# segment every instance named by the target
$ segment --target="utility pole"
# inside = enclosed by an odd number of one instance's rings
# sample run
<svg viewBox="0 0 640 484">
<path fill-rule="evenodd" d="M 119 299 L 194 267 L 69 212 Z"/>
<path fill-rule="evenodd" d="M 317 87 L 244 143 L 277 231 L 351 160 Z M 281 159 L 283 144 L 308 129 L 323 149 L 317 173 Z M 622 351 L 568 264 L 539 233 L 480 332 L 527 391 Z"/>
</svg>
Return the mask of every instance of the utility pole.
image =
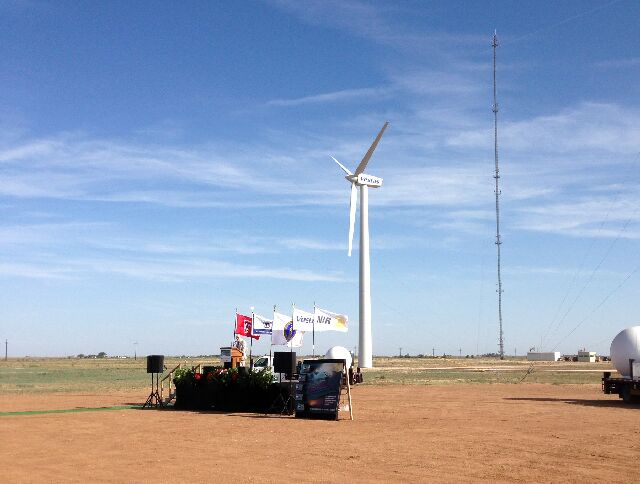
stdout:
<svg viewBox="0 0 640 484">
<path fill-rule="evenodd" d="M 402 349 L 400 346 L 399 351 L 399 357 L 402 357 Z"/>
<path fill-rule="evenodd" d="M 6 339 L 5 342 L 5 361 L 9 360 L 8 359 L 8 339 Z"/>
<path fill-rule="evenodd" d="M 461 352 L 462 352 L 461 348 L 459 348 L 459 355 L 461 358 Z"/>
<path fill-rule="evenodd" d="M 436 358 L 435 357 L 435 347 L 433 347 L 432 350 L 432 357 Z"/>
<path fill-rule="evenodd" d="M 499 348 L 500 360 L 504 359 L 504 344 L 502 314 L 502 294 L 501 269 L 501 251 L 500 224 L 499 197 L 500 193 L 499 182 L 500 177 L 499 173 L 498 150 L 498 112 L 497 93 L 496 70 L 496 49 L 498 45 L 497 33 L 495 30 L 492 43 L 493 51 L 493 95 L 494 101 L 493 105 L 494 121 L 494 135 L 495 185 L 496 224 L 496 236 L 497 258 L 497 280 L 499 332 Z"/>
<path fill-rule="evenodd" d="M 137 348 L 138 342 L 136 342 L 138 341 L 134 342 L 134 360 L 137 360 Z"/>
</svg>

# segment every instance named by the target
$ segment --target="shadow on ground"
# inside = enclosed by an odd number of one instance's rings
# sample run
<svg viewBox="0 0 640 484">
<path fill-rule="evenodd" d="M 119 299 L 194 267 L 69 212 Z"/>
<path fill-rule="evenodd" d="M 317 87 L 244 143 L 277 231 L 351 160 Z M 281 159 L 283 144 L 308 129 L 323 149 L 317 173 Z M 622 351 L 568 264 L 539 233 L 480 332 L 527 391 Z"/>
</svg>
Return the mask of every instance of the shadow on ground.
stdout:
<svg viewBox="0 0 640 484">
<path fill-rule="evenodd" d="M 631 404 L 627 404 L 620 400 L 605 400 L 583 399 L 573 399 L 549 397 L 508 397 L 504 400 L 516 401 L 553 402 L 564 403 L 583 406 L 606 408 L 616 408 L 614 407 L 634 409 L 635 408 L 640 408 L 640 404 L 635 403 Z"/>
</svg>

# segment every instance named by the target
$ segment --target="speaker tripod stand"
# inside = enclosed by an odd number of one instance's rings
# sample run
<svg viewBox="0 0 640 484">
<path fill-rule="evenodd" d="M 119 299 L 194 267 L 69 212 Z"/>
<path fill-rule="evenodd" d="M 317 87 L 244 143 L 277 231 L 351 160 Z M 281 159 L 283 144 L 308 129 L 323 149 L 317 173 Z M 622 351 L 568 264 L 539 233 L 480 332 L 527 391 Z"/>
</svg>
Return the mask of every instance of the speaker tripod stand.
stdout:
<svg viewBox="0 0 640 484">
<path fill-rule="evenodd" d="M 151 392 L 142 408 L 151 407 L 164 407 L 164 403 L 163 403 L 159 393 L 159 373 L 151 373 Z M 155 390 L 154 387 L 154 374 L 155 376 Z"/>
<path fill-rule="evenodd" d="M 292 389 L 292 375 L 289 376 L 289 388 L 288 395 L 286 399 L 283 397 L 282 386 L 282 373 L 279 373 L 279 379 L 278 394 L 265 413 L 266 414 L 270 413 L 271 411 L 280 408 L 280 415 L 293 415 L 294 411 L 294 397 Z"/>
</svg>

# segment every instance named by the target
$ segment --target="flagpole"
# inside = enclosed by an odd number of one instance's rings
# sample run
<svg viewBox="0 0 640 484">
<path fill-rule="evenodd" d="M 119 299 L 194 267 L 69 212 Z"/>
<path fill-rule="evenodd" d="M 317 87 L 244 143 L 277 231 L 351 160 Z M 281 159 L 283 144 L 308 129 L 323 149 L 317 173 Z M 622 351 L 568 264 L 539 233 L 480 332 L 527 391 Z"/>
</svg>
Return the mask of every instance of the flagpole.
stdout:
<svg viewBox="0 0 640 484">
<path fill-rule="evenodd" d="M 269 361 L 270 359 L 271 366 L 273 366 L 272 355 L 272 350 L 273 330 L 273 326 L 275 322 L 276 305 L 274 305 L 273 308 L 273 319 L 272 317 L 273 322 L 272 323 L 271 338 L 270 347 L 269 345 L 270 350 Z"/>
<path fill-rule="evenodd" d="M 253 339 L 254 317 L 254 312 L 252 309 L 252 322 L 250 334 L 250 369 L 251 371 L 253 366 L 252 353 L 252 347 Z"/>
<path fill-rule="evenodd" d="M 312 323 L 312 355 L 315 359 L 315 325 L 316 315 L 315 317 L 316 311 L 316 303 L 314 300 L 314 317 Z"/>
<path fill-rule="evenodd" d="M 293 344 L 292 346 L 293 338 L 296 334 L 295 332 L 295 328 L 294 317 L 293 313 L 295 310 L 295 303 L 292 302 L 292 332 L 293 336 L 289 342 L 290 346 L 290 354 L 292 357 L 293 353 Z M 291 400 L 292 396 L 292 380 L 294 377 L 293 373 L 289 375 L 289 395 L 287 399 L 286 405 L 288 408 L 289 402 Z"/>
<path fill-rule="evenodd" d="M 237 324 L 238 308 L 236 306 L 235 310 L 234 327 L 233 340 L 235 341 L 236 334 Z"/>
<path fill-rule="evenodd" d="M 293 348 L 292 343 L 294 337 L 296 333 L 295 332 L 294 314 L 295 308 L 295 303 L 292 302 L 292 335 L 291 339 L 288 343 L 290 346 L 290 350 L 291 354 L 293 352 Z"/>
</svg>

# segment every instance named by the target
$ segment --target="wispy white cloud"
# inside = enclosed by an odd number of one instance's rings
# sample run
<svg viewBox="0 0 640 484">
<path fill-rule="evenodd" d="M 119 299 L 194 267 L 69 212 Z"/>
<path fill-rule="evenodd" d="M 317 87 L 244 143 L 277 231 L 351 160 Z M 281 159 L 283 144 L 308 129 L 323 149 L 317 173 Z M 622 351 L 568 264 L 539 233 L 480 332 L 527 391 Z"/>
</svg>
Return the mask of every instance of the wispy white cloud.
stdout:
<svg viewBox="0 0 640 484">
<path fill-rule="evenodd" d="M 307 23 L 313 25 L 331 26 L 371 38 L 380 38 L 386 35 L 394 35 L 394 30 L 390 26 L 388 21 L 384 14 L 389 7 L 381 8 L 368 3 L 355 0 L 342 1 L 336 0 L 313 0 L 302 3 L 292 0 L 271 0 L 272 4 L 297 17 Z"/>
<path fill-rule="evenodd" d="M 51 199 L 149 204 L 173 207 L 266 207 L 313 210 L 348 205 L 348 187 L 327 155 L 332 154 L 354 167 L 375 135 L 380 120 L 376 115 L 366 121 L 374 128 L 363 136 L 361 127 L 325 137 L 315 132 L 312 144 L 304 135 L 309 128 L 272 134 L 278 142 L 237 147 L 227 143 L 220 146 L 198 145 L 187 148 L 122 140 L 99 140 L 75 132 L 50 137 L 4 141 L 0 146 L 0 194 L 9 199 Z M 556 204 L 570 193 L 579 193 L 584 200 L 598 200 L 597 190 L 608 185 L 611 193 L 623 192 L 631 178 L 619 178 L 609 169 L 613 164 L 635 174 L 631 156 L 640 151 L 640 113 L 635 108 L 611 104 L 584 103 L 558 112 L 500 124 L 504 210 L 517 212 L 517 227 L 522 230 L 559 231 L 558 219 L 548 224 L 537 211 L 554 197 Z M 474 112 L 444 107 L 426 108 L 422 101 L 394 122 L 370 165 L 371 173 L 385 178 L 384 188 L 371 193 L 370 203 L 377 208 L 374 217 L 394 208 L 439 207 L 443 210 L 433 225 L 463 232 L 482 230 L 482 220 L 474 219 L 471 210 L 491 209 L 493 189 L 493 160 L 491 123 Z M 310 241 L 289 241 L 292 246 L 317 250 L 338 250 L 338 244 L 320 247 Z M 567 217 L 567 223 L 577 220 L 565 206 Z M 585 206 L 575 209 L 585 214 Z"/>
<path fill-rule="evenodd" d="M 511 152 L 526 152 L 529 156 L 533 153 L 551 153 L 567 155 L 572 153 L 581 154 L 595 150 L 605 153 L 632 154 L 640 151 L 640 112 L 632 108 L 623 107 L 615 104 L 596 103 L 588 102 L 553 114 L 549 114 L 519 121 L 503 120 L 500 125 L 500 143 Z M 446 143 L 454 147 L 475 148 L 486 148 L 492 145 L 493 140 L 485 130 L 464 130 L 448 137 Z"/>
<path fill-rule="evenodd" d="M 0 277 L 44 279 L 82 279 L 98 275 L 109 275 L 160 282 L 181 282 L 201 279 L 224 278 L 250 278 L 284 280 L 307 282 L 345 282 L 344 275 L 333 272 L 316 272 L 306 269 L 298 269 L 287 267 L 264 267 L 253 265 L 244 265 L 212 260 L 178 259 L 162 258 L 161 260 L 125 259 L 121 257 L 101 258 L 70 258 L 53 262 L 45 260 L 17 263 L 0 262 Z"/>
<path fill-rule="evenodd" d="M 345 281 L 340 274 L 315 272 L 304 269 L 297 269 L 286 267 L 265 267 L 236 264 L 221 261 L 165 258 L 157 261 L 149 260 L 131 260 L 111 258 L 107 260 L 101 259 L 78 259 L 66 261 L 67 265 L 78 272 L 103 273 L 166 282 L 178 282 L 196 279 L 225 278 L 252 278 L 284 280 L 311 282 L 340 282 Z"/>
<path fill-rule="evenodd" d="M 526 206 L 521 209 L 515 222 L 518 228 L 531 231 L 560 234 L 576 237 L 586 237 L 640 239 L 640 204 L 640 193 L 628 193 L 618 197 L 605 197 L 601 195 L 595 195 L 571 201 L 541 203 L 534 206 Z"/>
<path fill-rule="evenodd" d="M 267 106 L 282 107 L 291 107 L 310 104 L 330 103 L 364 99 L 379 99 L 390 95 L 391 88 L 378 87 L 380 88 L 369 88 L 349 89 L 338 91 L 319 94 L 290 99 L 276 99 L 265 102 Z"/>
<path fill-rule="evenodd" d="M 77 278 L 74 270 L 64 267 L 53 267 L 45 264 L 25 263 L 0 262 L 0 277 L 9 278 L 23 278 L 30 279 L 53 280 L 69 280 Z"/>
<path fill-rule="evenodd" d="M 631 58 L 612 59 L 597 62 L 593 65 L 600 68 L 620 68 L 635 67 L 640 66 L 640 57 L 633 57 Z"/>
<path fill-rule="evenodd" d="M 476 94 L 485 87 L 480 84 L 477 79 L 461 72 L 457 72 L 453 69 L 445 71 L 430 69 L 423 69 L 391 74 L 391 78 L 396 89 L 412 94 L 433 95 L 441 96 L 445 94 L 456 97 L 456 99 L 461 95 Z"/>
<path fill-rule="evenodd" d="M 427 31 L 408 28 L 408 24 L 402 18 L 413 18 L 417 15 L 424 15 L 424 10 L 416 11 L 404 5 L 387 3 L 377 4 L 355 0 L 314 0 L 303 2 L 292 0 L 270 0 L 272 4 L 310 25 L 327 27 L 350 33 L 374 42 L 414 51 L 428 51 L 436 53 L 442 46 L 454 47 L 474 45 L 484 42 L 488 44 L 487 36 L 474 35 L 467 32 Z"/>
</svg>

